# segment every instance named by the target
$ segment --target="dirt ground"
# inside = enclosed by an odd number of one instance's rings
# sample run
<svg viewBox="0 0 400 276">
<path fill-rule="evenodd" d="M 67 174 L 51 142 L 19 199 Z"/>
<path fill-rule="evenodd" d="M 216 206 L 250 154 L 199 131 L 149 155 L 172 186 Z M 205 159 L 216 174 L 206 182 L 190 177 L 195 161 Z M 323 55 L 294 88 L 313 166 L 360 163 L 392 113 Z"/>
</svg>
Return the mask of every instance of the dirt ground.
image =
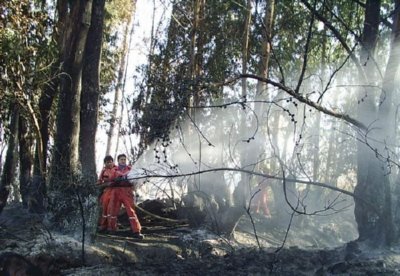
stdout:
<svg viewBox="0 0 400 276">
<path fill-rule="evenodd" d="M 271 227 L 271 220 L 264 225 L 264 231 L 258 231 L 257 239 L 245 217 L 238 226 L 233 238 L 229 240 L 202 228 L 192 229 L 184 222 L 178 223 L 167 222 L 147 223 L 145 219 L 143 232 L 146 236 L 144 240 L 133 239 L 124 223 L 116 235 L 97 234 L 93 242 L 85 245 L 84 252 L 78 236 L 53 233 L 47 229 L 42 217 L 29 214 L 19 206 L 7 206 L 0 216 L 0 275 L 5 275 L 12 270 L 21 272 L 17 275 L 400 275 L 400 247 L 377 249 L 368 248 L 366 245 L 351 241 L 335 247 L 324 247 L 330 243 L 323 238 L 317 241 L 306 236 L 307 230 L 291 229 L 295 233 L 300 231 L 303 235 L 288 235 L 278 227 Z M 281 242 L 286 238 L 285 243 Z M 339 232 L 336 237 L 340 237 Z"/>
</svg>

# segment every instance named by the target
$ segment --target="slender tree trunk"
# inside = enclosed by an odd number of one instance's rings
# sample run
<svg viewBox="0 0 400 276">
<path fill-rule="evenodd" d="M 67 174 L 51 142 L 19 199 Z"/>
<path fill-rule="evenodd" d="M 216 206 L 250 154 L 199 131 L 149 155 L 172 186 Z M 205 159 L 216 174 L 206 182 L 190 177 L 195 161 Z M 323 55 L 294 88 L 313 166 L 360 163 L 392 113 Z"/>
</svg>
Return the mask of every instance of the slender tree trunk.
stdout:
<svg viewBox="0 0 400 276">
<path fill-rule="evenodd" d="M 275 0 L 267 1 L 266 8 L 264 17 L 262 37 L 262 46 L 260 56 L 260 61 L 258 67 L 259 75 L 264 78 L 268 78 L 270 56 L 271 52 L 271 48 L 272 32 L 274 24 L 275 8 Z M 257 86 L 257 96 L 261 95 L 266 89 L 266 83 L 258 81 Z"/>
<path fill-rule="evenodd" d="M 249 46 L 250 32 L 252 13 L 252 9 L 251 0 L 247 0 L 245 12 L 245 17 L 243 33 L 244 33 L 242 43 L 242 73 L 245 74 L 247 73 L 247 69 Z M 235 202 L 236 206 L 240 206 L 244 209 L 247 205 L 247 201 L 250 197 L 250 186 L 251 176 L 245 173 L 241 173 L 241 180 L 238 184 L 234 193 L 235 197 Z M 245 112 L 243 112 L 241 117 L 240 124 L 240 132 L 246 139 L 249 134 L 247 123 L 247 117 Z M 250 154 L 246 143 L 244 147 L 242 143 L 242 149 L 240 155 L 240 163 L 243 168 L 248 162 Z M 247 81 L 244 77 L 241 84 L 242 86 L 242 97 L 244 100 L 247 96 Z"/>
<path fill-rule="evenodd" d="M 315 124 L 313 128 L 314 132 L 313 135 L 314 139 L 313 144 L 315 147 L 313 150 L 313 181 L 318 181 L 321 161 L 320 160 L 320 150 L 319 143 L 320 145 L 321 113 L 317 112 L 315 120 Z M 321 70 L 321 74 L 323 82 L 323 86 L 325 84 L 326 68 L 326 56 L 327 40 L 327 36 L 326 29 L 324 29 L 323 36 L 322 45 L 321 62 L 320 66 Z M 321 87 L 322 89 L 325 87 Z"/>
<path fill-rule="evenodd" d="M 241 179 L 235 188 L 233 195 L 235 206 L 229 209 L 229 214 L 220 220 L 225 224 L 224 232 L 231 236 L 240 218 L 244 214 L 245 210 L 244 207 L 247 207 L 247 201 L 250 197 L 250 178 L 242 173 Z M 264 27 L 262 35 L 262 47 L 260 53 L 260 61 L 258 71 L 258 73 L 261 77 L 268 78 L 268 72 L 270 53 L 270 43 L 273 24 L 273 20 L 275 1 L 268 1 L 265 12 L 264 21 Z M 245 28 L 244 33 L 245 33 L 242 50 L 243 55 L 242 59 L 243 69 L 246 70 L 247 66 L 247 50 L 250 32 L 251 13 L 252 9 L 250 0 L 248 0 L 246 5 Z M 266 84 L 258 81 L 256 95 L 256 100 L 260 99 L 261 94 L 266 91 Z M 263 152 L 263 146 L 260 142 L 260 138 L 256 139 L 256 141 L 249 141 L 256 144 L 252 148 L 257 148 L 256 152 Z M 241 164 L 242 166 L 246 165 L 247 156 L 250 151 L 248 150 L 241 153 Z M 256 104 L 255 109 L 259 120 L 263 112 L 262 104 Z M 246 80 L 242 80 L 242 95 L 247 97 L 247 89 Z M 245 119 L 243 118 L 241 129 L 243 130 L 246 128 L 245 123 Z M 257 136 L 262 136 L 259 132 Z M 245 131 L 241 133 L 247 133 Z"/>
<path fill-rule="evenodd" d="M 332 177 L 332 166 L 336 163 L 332 162 L 334 161 L 334 155 L 337 150 L 338 149 L 334 147 L 334 142 L 336 139 L 336 133 L 335 131 L 331 131 L 329 135 L 329 144 L 327 154 L 327 158 L 325 163 L 324 174 L 324 181 L 330 183 L 331 183 Z M 334 129 L 336 123 L 332 122 L 332 127 L 329 129 Z"/>
<path fill-rule="evenodd" d="M 15 177 L 15 166 L 17 158 L 16 159 L 15 150 L 18 139 L 19 112 L 19 107 L 15 104 L 12 105 L 14 106 L 9 109 L 14 111 L 11 116 L 10 127 L 10 134 L 8 142 L 8 146 L 5 160 L 0 181 L 0 214 L 6 205 L 9 194 L 9 189 Z"/>
<path fill-rule="evenodd" d="M 32 145 L 32 138 L 29 133 L 28 130 L 27 122 L 23 116 L 20 116 L 19 121 L 19 160 L 20 164 L 19 185 L 19 190 L 21 195 L 23 207 L 28 208 L 29 193 L 28 186 L 31 181 L 32 173 L 32 165 L 33 161 L 32 150 L 31 151 Z"/>
<path fill-rule="evenodd" d="M 246 11 L 246 13 L 244 25 L 244 32 L 242 44 L 242 74 L 246 74 L 247 72 L 248 55 L 249 49 L 250 24 L 251 23 L 252 13 L 252 9 L 251 0 L 247 0 Z M 247 82 L 246 78 L 242 78 L 242 97 L 246 97 L 247 95 Z"/>
<path fill-rule="evenodd" d="M 381 94 L 380 95 L 380 104 L 378 112 L 379 123 L 378 127 L 381 129 L 385 129 L 385 131 L 378 131 L 379 141 L 385 141 L 384 145 L 380 144 L 380 150 L 385 155 L 387 143 L 389 146 L 396 143 L 395 134 L 395 129 L 397 126 L 395 123 L 395 116 L 396 110 L 399 105 L 399 101 L 394 96 L 398 85 L 397 76 L 399 71 L 400 65 L 400 0 L 395 0 L 395 12 L 393 18 L 392 40 L 389 57 L 384 76 Z M 383 214 L 381 219 L 382 223 L 381 229 L 384 231 L 385 239 L 385 244 L 392 244 L 398 241 L 400 234 L 399 232 L 400 226 L 394 224 L 394 223 L 400 215 L 396 214 L 394 218 L 392 211 L 392 193 L 389 178 L 391 171 L 386 160 L 380 159 L 383 173 L 382 181 L 375 183 L 375 187 L 380 187 L 383 191 Z M 398 201 L 394 207 L 399 207 L 399 202 Z"/>
<path fill-rule="evenodd" d="M 35 175 L 39 176 L 45 179 L 46 177 L 45 173 L 46 173 L 48 150 L 50 121 L 50 116 L 52 107 L 57 91 L 58 80 L 54 79 L 49 82 L 49 83 L 45 88 L 39 99 L 40 121 L 39 119 L 40 135 L 41 140 L 36 142 L 35 157 L 34 167 L 33 171 Z M 55 64 L 52 68 L 52 75 L 55 75 L 58 68 Z"/>
<path fill-rule="evenodd" d="M 201 76 L 202 72 L 202 65 L 204 41 L 204 31 L 205 4 L 205 0 L 193 0 L 193 25 L 190 36 L 191 41 L 190 46 L 190 77 L 192 81 L 192 85 L 191 89 L 192 93 L 189 99 L 189 105 L 195 106 L 199 104 L 200 100 L 200 96 L 197 91 L 197 78 Z M 191 117 L 195 116 L 194 110 L 189 110 Z"/>
<path fill-rule="evenodd" d="M 97 177 L 96 168 L 96 154 L 95 150 L 96 140 L 96 135 L 98 120 L 98 109 L 100 94 L 100 64 L 103 32 L 105 0 L 94 0 L 93 3 L 92 17 L 86 44 L 83 69 L 82 80 L 81 109 L 81 124 L 80 136 L 80 157 L 82 168 L 82 172 L 85 179 L 94 182 Z"/>
<path fill-rule="evenodd" d="M 106 151 L 106 155 L 112 155 L 112 152 L 117 150 L 117 144 L 120 136 L 119 129 L 120 116 L 122 116 L 121 108 L 121 104 L 123 91 L 124 83 L 123 83 L 126 70 L 127 59 L 127 55 L 129 48 L 129 37 L 131 25 L 132 18 L 127 22 L 124 30 L 123 45 L 121 60 L 119 66 L 117 79 L 117 83 L 114 96 L 113 108 L 111 113 L 110 128 L 109 126 L 107 145 Z M 115 146 L 113 146 L 115 140 Z"/>
<path fill-rule="evenodd" d="M 192 20 L 192 27 L 190 35 L 190 68 L 189 75 L 191 83 L 189 91 L 190 93 L 187 97 L 187 102 L 188 106 L 198 106 L 200 102 L 200 97 L 197 86 L 198 80 L 202 73 L 202 66 L 203 36 L 202 31 L 203 33 L 204 11 L 205 0 L 192 0 L 192 11 L 193 15 Z M 187 124 L 187 128 L 185 132 L 191 137 L 190 147 L 198 147 L 198 170 L 201 170 L 202 157 L 201 154 L 201 142 L 200 135 L 194 129 L 191 124 Z M 201 176 L 200 174 L 194 178 L 188 185 L 188 191 L 196 191 L 200 190 Z M 191 118 L 193 124 L 197 124 L 196 110 L 192 108 L 188 108 L 188 114 Z"/>
<path fill-rule="evenodd" d="M 51 65 L 50 76 L 51 78 L 40 95 L 39 104 L 39 112 L 40 116 L 39 123 L 40 140 L 36 141 L 34 165 L 33 170 L 33 179 L 31 185 L 33 190 L 38 191 L 42 198 L 47 197 L 45 184 L 47 176 L 47 170 L 48 148 L 50 134 L 48 130 L 53 128 L 50 125 L 50 120 L 53 104 L 58 92 L 59 82 L 58 74 L 60 69 L 60 61 L 62 57 L 59 51 L 57 61 Z M 64 39 L 58 30 L 63 30 L 66 25 L 68 9 L 68 3 L 65 1 L 58 1 L 57 4 L 58 20 L 54 29 L 53 30 L 53 36 L 60 49 Z M 44 206 L 44 202 L 36 202 L 40 206 Z M 38 200 L 39 197 L 35 199 Z"/>
<path fill-rule="evenodd" d="M 260 60 L 258 64 L 258 75 L 264 78 L 269 78 L 269 64 L 271 53 L 271 49 L 272 33 L 274 25 L 275 7 L 275 0 L 273 0 L 266 3 L 261 35 L 262 39 L 260 53 Z M 279 131 L 280 117 L 281 116 L 279 112 L 274 112 L 274 115 L 270 119 L 265 120 L 268 126 L 260 125 L 260 130 L 259 138 L 255 141 L 257 144 L 258 152 L 265 152 L 265 147 L 262 143 L 261 137 L 269 135 L 272 148 L 279 159 L 281 154 L 278 150 L 277 152 L 278 147 L 277 147 Z M 257 81 L 256 100 L 268 100 L 272 97 L 268 93 L 268 88 L 266 83 Z M 255 107 L 258 118 L 260 123 L 264 121 L 262 119 L 264 115 L 264 103 L 257 103 Z M 276 195 L 282 194 L 281 188 L 277 185 L 271 185 L 272 193 Z M 277 161 L 275 160 L 270 163 L 270 173 L 275 173 Z M 273 106 L 271 110 L 274 110 Z"/>
<path fill-rule="evenodd" d="M 33 175 L 29 184 L 28 194 L 29 202 L 29 211 L 35 213 L 42 213 L 45 209 L 45 199 L 47 196 L 46 180 L 47 176 L 47 170 L 48 148 L 50 133 L 49 135 L 49 129 L 53 128 L 50 125 L 50 115 L 51 117 L 53 103 L 57 93 L 58 79 L 54 77 L 42 91 L 39 101 L 39 111 L 40 115 L 39 124 L 40 139 L 36 140 L 34 157 L 33 168 Z M 58 70 L 59 63 L 52 65 L 51 76 L 55 76 Z"/>
</svg>

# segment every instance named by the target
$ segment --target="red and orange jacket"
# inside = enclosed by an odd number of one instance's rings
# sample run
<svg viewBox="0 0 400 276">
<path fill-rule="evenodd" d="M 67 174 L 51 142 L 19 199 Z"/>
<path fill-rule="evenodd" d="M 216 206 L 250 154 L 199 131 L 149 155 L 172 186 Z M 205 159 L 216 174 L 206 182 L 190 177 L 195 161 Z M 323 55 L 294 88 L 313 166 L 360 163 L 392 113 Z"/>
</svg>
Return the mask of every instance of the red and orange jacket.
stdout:
<svg viewBox="0 0 400 276">
<path fill-rule="evenodd" d="M 131 170 L 131 166 L 129 165 L 127 165 L 123 167 L 117 166 L 116 165 L 115 174 L 115 178 L 127 178 L 127 176 L 130 170 Z M 128 180 L 123 181 L 119 180 L 116 184 L 116 186 L 131 186 Z"/>
<path fill-rule="evenodd" d="M 112 168 L 108 168 L 104 167 L 101 172 L 98 179 L 97 184 L 103 184 L 107 182 L 111 182 L 115 179 L 116 175 L 116 171 L 117 167 L 115 164 Z"/>
</svg>

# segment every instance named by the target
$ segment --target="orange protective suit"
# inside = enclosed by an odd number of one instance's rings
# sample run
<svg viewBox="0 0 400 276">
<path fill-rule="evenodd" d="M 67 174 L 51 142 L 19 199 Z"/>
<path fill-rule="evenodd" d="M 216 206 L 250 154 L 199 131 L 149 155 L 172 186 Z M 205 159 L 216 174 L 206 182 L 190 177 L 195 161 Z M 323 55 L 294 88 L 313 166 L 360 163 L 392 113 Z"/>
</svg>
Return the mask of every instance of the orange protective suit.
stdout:
<svg viewBox="0 0 400 276">
<path fill-rule="evenodd" d="M 268 187 L 266 184 L 262 184 L 260 185 L 259 186 L 259 191 L 255 196 L 254 200 L 254 204 L 255 212 L 261 214 L 262 214 L 266 217 L 271 217 L 270 211 L 268 207 Z"/>
<path fill-rule="evenodd" d="M 109 216 L 108 211 L 108 206 L 111 199 L 112 193 L 112 188 L 110 187 L 106 187 L 103 191 L 103 192 L 100 198 L 100 203 L 102 207 L 102 212 L 99 224 L 101 230 L 103 230 L 107 229 L 108 225 L 108 220 Z M 107 182 L 111 182 L 110 183 L 114 180 L 115 176 L 115 171 L 117 167 L 114 164 L 111 168 L 105 167 L 102 170 L 99 176 L 98 182 L 96 182 L 100 185 L 103 184 L 107 184 Z"/>
<path fill-rule="evenodd" d="M 128 181 L 117 181 L 116 184 L 117 186 L 126 185 L 129 187 L 113 187 L 111 196 L 108 208 L 110 216 L 108 220 L 108 231 L 116 231 L 117 227 L 117 217 L 122 204 L 123 204 L 127 213 L 132 231 L 135 233 L 140 233 L 141 229 L 141 225 L 133 208 L 134 206 L 133 191 L 131 186 Z M 128 166 L 118 166 L 115 171 L 115 175 L 116 179 L 126 177 L 131 168 L 132 167 Z"/>
</svg>

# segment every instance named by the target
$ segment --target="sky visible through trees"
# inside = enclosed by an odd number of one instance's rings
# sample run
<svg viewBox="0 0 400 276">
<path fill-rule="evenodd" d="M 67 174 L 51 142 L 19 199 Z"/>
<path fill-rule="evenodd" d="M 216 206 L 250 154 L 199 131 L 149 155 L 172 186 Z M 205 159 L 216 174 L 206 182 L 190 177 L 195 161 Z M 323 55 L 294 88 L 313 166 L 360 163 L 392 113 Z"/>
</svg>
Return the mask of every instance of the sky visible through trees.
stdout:
<svg viewBox="0 0 400 276">
<path fill-rule="evenodd" d="M 144 77 L 136 72 L 136 68 L 147 63 L 151 36 L 151 28 L 153 17 L 153 5 L 152 1 L 142 0 L 137 0 L 137 9 L 134 18 L 133 29 L 134 29 L 132 41 L 132 44 L 129 51 L 129 57 L 127 71 L 127 77 L 125 87 L 125 92 L 127 97 L 134 97 L 136 92 L 135 89 L 135 85 L 141 81 Z M 104 125 L 98 129 L 97 138 L 97 154 L 96 158 L 97 170 L 100 171 L 103 165 L 103 159 L 106 153 L 105 149 L 107 141 L 107 129 L 108 125 Z M 157 3 L 155 20 L 159 20 L 161 14 L 160 13 L 164 11 L 165 4 Z M 122 140 L 118 152 L 127 152 L 127 148 L 123 146 L 123 142 Z M 124 123 L 126 123 L 127 113 L 127 109 L 125 108 L 122 118 Z M 115 152 L 116 145 L 116 141 L 113 142 L 113 152 Z M 113 95 L 108 95 L 111 102 L 113 99 Z M 137 138 L 134 138 L 134 143 L 137 143 Z M 107 108 L 111 111 L 111 105 Z"/>
</svg>

